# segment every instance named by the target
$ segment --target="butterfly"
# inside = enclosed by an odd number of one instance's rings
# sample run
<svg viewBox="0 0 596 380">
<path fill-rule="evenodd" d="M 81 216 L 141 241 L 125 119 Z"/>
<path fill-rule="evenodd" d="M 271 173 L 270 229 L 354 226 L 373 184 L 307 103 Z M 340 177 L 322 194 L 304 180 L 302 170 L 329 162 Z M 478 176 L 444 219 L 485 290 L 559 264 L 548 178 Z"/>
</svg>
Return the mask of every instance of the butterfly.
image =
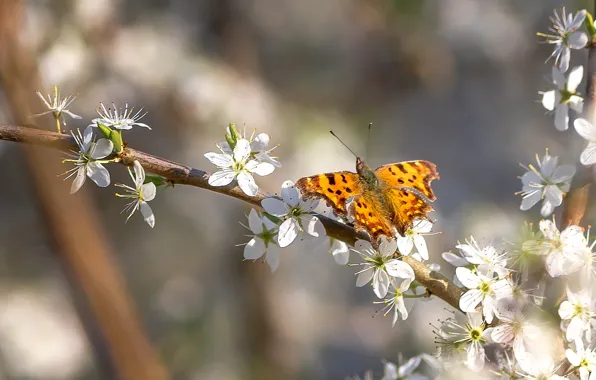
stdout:
<svg viewBox="0 0 596 380">
<path fill-rule="evenodd" d="M 335 214 L 353 220 L 356 230 L 365 230 L 375 244 L 382 235 L 388 238 L 396 237 L 398 233 L 403 236 L 416 219 L 428 219 L 427 213 L 434 210 L 427 202 L 436 200 L 436 198 L 429 184 L 434 180 L 440 178 L 434 163 L 427 161 L 406 161 L 381 166 L 373 171 L 364 161 L 357 157 L 356 162 L 356 173 L 345 171 L 321 174 L 309 177 L 300 178 L 296 184 L 305 199 L 317 198 L 326 200 L 328 205 L 332 207 Z"/>
</svg>

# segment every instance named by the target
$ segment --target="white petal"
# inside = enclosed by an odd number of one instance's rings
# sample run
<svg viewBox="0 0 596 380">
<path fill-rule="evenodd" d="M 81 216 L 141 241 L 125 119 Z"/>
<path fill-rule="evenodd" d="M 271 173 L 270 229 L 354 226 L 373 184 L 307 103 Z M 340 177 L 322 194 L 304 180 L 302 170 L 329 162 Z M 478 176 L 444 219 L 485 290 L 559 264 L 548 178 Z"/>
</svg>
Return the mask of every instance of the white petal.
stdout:
<svg viewBox="0 0 596 380">
<path fill-rule="evenodd" d="M 574 92 L 577 88 L 581 82 L 583 77 L 583 66 L 575 66 L 569 73 L 567 84 L 567 89 L 572 92 Z"/>
<path fill-rule="evenodd" d="M 555 171 L 550 180 L 554 183 L 559 183 L 568 181 L 575 175 L 576 171 L 576 170 L 575 166 L 571 165 L 560 165 Z"/>
<path fill-rule="evenodd" d="M 148 202 L 154 199 L 156 195 L 156 187 L 154 183 L 148 183 L 141 186 L 141 193 L 144 201 Z"/>
<path fill-rule="evenodd" d="M 288 180 L 282 184 L 281 195 L 285 203 L 289 205 L 290 207 L 294 207 L 298 206 L 300 197 L 298 191 L 293 182 Z"/>
<path fill-rule="evenodd" d="M 266 198 L 261 201 L 261 204 L 265 211 L 270 214 L 279 217 L 284 216 L 288 214 L 289 210 L 284 202 L 276 198 L 270 197 L 271 198 Z"/>
<path fill-rule="evenodd" d="M 258 192 L 258 187 L 255 182 L 253 176 L 246 172 L 240 172 L 237 177 L 238 184 L 245 194 L 249 196 L 255 196 Z"/>
<path fill-rule="evenodd" d="M 92 180 L 100 187 L 105 187 L 109 186 L 110 182 L 110 176 L 109 171 L 101 164 L 96 162 L 92 162 L 87 165 L 87 176 Z"/>
<path fill-rule="evenodd" d="M 556 66 L 552 66 L 551 72 L 552 74 L 553 79 L 553 83 L 557 86 L 558 89 L 564 89 L 566 80 L 565 81 L 565 77 L 564 72 L 567 70 L 562 70 L 560 69 Z"/>
<path fill-rule="evenodd" d="M 356 284 L 357 287 L 361 287 L 369 283 L 372 279 L 374 274 L 374 270 L 371 268 L 367 268 L 367 270 L 365 270 L 358 274 Z"/>
<path fill-rule="evenodd" d="M 112 153 L 113 145 L 112 141 L 105 139 L 99 139 L 92 147 L 91 151 L 89 153 L 90 157 L 94 159 L 100 159 L 105 157 Z"/>
<path fill-rule="evenodd" d="M 542 199 L 542 192 L 538 190 L 534 192 L 526 195 L 522 198 L 522 201 L 520 205 L 520 210 L 524 211 L 528 210 L 536 204 Z"/>
<path fill-rule="evenodd" d="M 542 233 L 547 239 L 552 240 L 559 238 L 560 234 L 559 231 L 556 226 L 552 220 L 542 220 L 539 224 L 539 228 Z"/>
<path fill-rule="evenodd" d="M 85 129 L 82 136 L 83 136 L 82 142 L 85 149 L 89 149 L 88 148 L 93 139 L 94 131 L 93 126 L 94 128 L 95 124 L 91 124 Z"/>
<path fill-rule="evenodd" d="M 574 30 L 580 28 L 584 21 L 586 16 L 586 10 L 581 10 L 576 13 L 576 14 L 572 21 L 568 23 L 567 28 L 569 30 Z"/>
<path fill-rule="evenodd" d="M 515 331 L 513 327 L 509 324 L 503 324 L 495 327 L 492 331 L 491 336 L 492 340 L 498 343 L 504 344 L 508 344 L 512 342 L 515 336 Z"/>
<path fill-rule="evenodd" d="M 213 164 L 219 167 L 230 167 L 233 165 L 233 161 L 231 156 L 227 154 L 221 154 L 210 152 L 209 153 L 205 153 L 204 156 Z"/>
<path fill-rule="evenodd" d="M 534 187 L 543 183 L 542 179 L 533 171 L 531 170 L 527 172 L 520 178 L 524 187 L 524 189 L 528 187 L 528 186 L 532 186 Z"/>
<path fill-rule="evenodd" d="M 398 318 L 398 314 L 401 314 L 402 318 L 402 320 L 406 320 L 408 317 L 408 312 L 404 302 L 403 297 L 400 297 L 396 300 L 395 305 L 395 310 L 394 315 L 393 326 L 394 326 Z M 407 378 L 411 380 L 411 377 Z"/>
<path fill-rule="evenodd" d="M 261 133 L 256 136 L 251 144 L 251 150 L 254 152 L 258 152 L 267 149 L 267 148 L 269 144 L 270 138 L 266 133 Z"/>
<path fill-rule="evenodd" d="M 465 266 L 468 265 L 468 261 L 463 258 L 462 257 L 451 252 L 444 252 L 442 255 L 443 260 L 444 260 L 452 265 L 457 267 L 461 266 Z"/>
<path fill-rule="evenodd" d="M 255 209 L 251 209 L 248 216 L 248 221 L 250 230 L 255 234 L 259 234 L 263 232 L 263 225 L 262 220 L 259 214 Z"/>
<path fill-rule="evenodd" d="M 414 243 L 418 252 L 420 255 L 424 260 L 428 260 L 429 256 L 427 246 L 424 237 L 420 235 L 416 235 L 415 237 L 414 235 Z"/>
<path fill-rule="evenodd" d="M 595 163 L 596 163 L 596 143 L 591 141 L 581 154 L 580 158 L 580 162 L 584 165 L 591 165 Z"/>
<path fill-rule="evenodd" d="M 414 225 L 414 230 L 418 233 L 429 233 L 432 229 L 433 225 L 430 221 L 422 219 L 423 220 L 418 220 Z"/>
<path fill-rule="evenodd" d="M 584 103 L 583 98 L 577 95 L 571 95 L 568 101 L 568 106 L 569 104 L 570 109 L 579 114 L 583 113 L 583 109 Z"/>
<path fill-rule="evenodd" d="M 575 316 L 577 317 L 572 318 L 568 326 L 567 325 L 566 337 L 568 341 L 574 341 L 582 339 L 583 332 L 584 332 L 587 326 L 581 319 L 582 318 Z"/>
<path fill-rule="evenodd" d="M 73 181 L 72 186 L 71 184 L 70 194 L 73 194 L 79 190 L 83 185 L 86 179 L 86 172 L 84 166 L 81 166 L 77 171 L 76 177 Z"/>
<path fill-rule="evenodd" d="M 596 129 L 587 119 L 579 118 L 574 121 L 574 126 L 579 135 L 585 139 L 592 142 L 596 142 Z"/>
<path fill-rule="evenodd" d="M 562 302 L 558 310 L 558 313 L 561 319 L 571 319 L 574 313 L 574 307 L 572 303 L 568 301 L 563 301 L 565 302 Z"/>
<path fill-rule="evenodd" d="M 471 344 L 467 352 L 467 359 L 466 364 L 471 371 L 479 372 L 483 369 L 485 361 L 485 353 L 484 349 L 481 345 L 477 343 L 478 344 Z"/>
<path fill-rule="evenodd" d="M 562 204 L 563 195 L 560 189 L 555 185 L 549 185 L 545 187 L 544 192 L 545 196 L 545 200 L 553 204 L 556 207 Z"/>
<path fill-rule="evenodd" d="M 397 249 L 397 243 L 396 239 L 388 239 L 384 236 L 381 236 L 381 241 L 379 245 L 379 252 L 383 257 L 392 256 L 393 256 L 395 252 Z"/>
<path fill-rule="evenodd" d="M 304 215 L 300 217 L 300 221 L 302 225 L 303 230 L 309 235 L 317 238 L 321 238 L 326 237 L 326 231 L 324 227 L 319 218 L 313 215 Z"/>
<path fill-rule="evenodd" d="M 541 214 L 543 217 L 547 217 L 553 214 L 555 207 L 551 202 L 545 199 L 543 202 L 541 209 Z"/>
<path fill-rule="evenodd" d="M 281 253 L 279 247 L 274 244 L 269 244 L 267 248 L 266 260 L 272 272 L 276 270 L 279 266 Z"/>
<path fill-rule="evenodd" d="M 568 361 L 574 366 L 579 366 L 580 362 L 581 364 L 581 359 L 577 353 L 570 349 L 568 349 L 565 351 Z"/>
<path fill-rule="evenodd" d="M 556 94 L 558 94 L 558 91 L 554 90 L 548 90 L 550 91 L 545 91 L 542 95 L 542 104 L 547 110 L 551 111 L 555 109 L 555 107 L 558 103 L 557 99 L 556 98 Z"/>
<path fill-rule="evenodd" d="M 225 186 L 230 184 L 235 178 L 235 174 L 232 170 L 228 169 L 224 169 L 214 173 L 209 176 L 208 181 L 209 185 L 214 186 Z"/>
<path fill-rule="evenodd" d="M 397 246 L 399 251 L 402 255 L 406 256 L 410 254 L 414 246 L 414 243 L 410 236 L 402 237 L 404 236 L 398 236 L 397 239 Z"/>
<path fill-rule="evenodd" d="M 569 46 L 574 49 L 581 49 L 587 45 L 588 39 L 587 35 L 585 33 L 578 31 L 577 31 L 572 34 L 568 37 Z"/>
<path fill-rule="evenodd" d="M 554 119 L 555 127 L 560 131 L 564 131 L 568 129 L 569 116 L 568 115 L 569 108 L 567 104 L 563 103 L 561 103 L 556 107 L 555 114 L 555 121 Z"/>
<path fill-rule="evenodd" d="M 296 238 L 300 229 L 296 220 L 291 218 L 286 220 L 280 225 L 278 235 L 278 243 L 281 248 L 289 246 Z"/>
<path fill-rule="evenodd" d="M 246 160 L 249 156 L 251 152 L 250 145 L 250 143 L 245 139 L 241 139 L 237 141 L 237 142 L 233 152 L 233 158 L 235 162 L 242 162 Z"/>
<path fill-rule="evenodd" d="M 384 373 L 383 380 L 394 380 L 398 378 L 397 366 L 393 363 L 387 361 L 384 365 Z"/>
<path fill-rule="evenodd" d="M 388 261 L 385 265 L 386 270 L 389 275 L 393 277 L 397 277 L 405 279 L 414 279 L 415 275 L 413 270 L 410 265 L 400 260 L 395 259 Z"/>
<path fill-rule="evenodd" d="M 373 290 L 377 297 L 381 299 L 386 296 L 390 285 L 390 280 L 388 274 L 383 270 L 375 270 L 373 277 Z"/>
<path fill-rule="evenodd" d="M 263 240 L 259 238 L 252 238 L 247 244 L 244 249 L 244 259 L 254 260 L 260 258 L 265 252 L 266 248 L 265 244 Z"/>
<path fill-rule="evenodd" d="M 456 275 L 463 285 L 470 289 L 474 289 L 480 286 L 481 280 L 478 275 L 474 273 L 469 269 L 465 267 L 457 267 L 456 270 Z"/>
<path fill-rule="evenodd" d="M 135 179 L 134 181 L 137 189 L 141 187 L 143 184 L 145 180 L 145 172 L 143 168 L 137 160 L 135 160 L 133 166 L 135 175 Z"/>
<path fill-rule="evenodd" d="M 399 367 L 399 377 L 402 378 L 413 373 L 419 366 L 421 361 L 421 359 L 419 356 L 415 356 L 410 359 L 404 364 Z"/>
<path fill-rule="evenodd" d="M 346 265 L 349 260 L 349 249 L 346 243 L 342 241 L 338 240 L 333 240 L 333 243 L 330 249 L 336 263 L 340 265 Z"/>
<path fill-rule="evenodd" d="M 476 308 L 483 298 L 483 295 L 481 291 L 477 289 L 471 289 L 462 295 L 459 301 L 459 306 L 462 311 L 466 312 L 473 312 Z"/>
<path fill-rule="evenodd" d="M 260 176 L 265 176 L 270 174 L 275 170 L 275 166 L 273 164 L 266 162 L 260 162 L 255 160 L 251 160 L 246 164 L 245 168 L 250 172 L 256 174 Z"/>
<path fill-rule="evenodd" d="M 141 201 L 140 203 L 139 201 L 140 210 L 141 214 L 142 214 L 145 221 L 145 222 L 149 224 L 149 226 L 153 228 L 155 224 L 155 217 L 150 206 L 145 202 Z"/>
<path fill-rule="evenodd" d="M 558 64 L 560 69 L 563 73 L 567 71 L 569 67 L 570 57 L 570 48 L 564 45 L 560 45 L 560 51 L 559 60 Z"/>
<path fill-rule="evenodd" d="M 375 251 L 370 242 L 369 242 L 365 240 L 357 240 L 354 246 L 357 251 L 362 254 L 364 254 L 370 256 L 374 255 Z"/>
</svg>

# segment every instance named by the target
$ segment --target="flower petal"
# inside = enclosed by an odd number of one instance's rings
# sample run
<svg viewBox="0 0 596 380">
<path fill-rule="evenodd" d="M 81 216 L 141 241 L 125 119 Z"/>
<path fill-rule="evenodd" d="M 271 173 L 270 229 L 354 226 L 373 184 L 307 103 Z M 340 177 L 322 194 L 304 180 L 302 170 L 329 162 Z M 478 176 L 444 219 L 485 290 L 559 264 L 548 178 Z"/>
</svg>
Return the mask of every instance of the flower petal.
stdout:
<svg viewBox="0 0 596 380">
<path fill-rule="evenodd" d="M 381 241 L 379 245 L 379 253 L 384 257 L 393 256 L 395 252 L 397 249 L 397 243 L 396 239 L 388 239 L 384 236 L 381 236 Z"/>
<path fill-rule="evenodd" d="M 239 139 L 237 142 L 233 152 L 233 158 L 235 162 L 244 162 L 249 156 L 251 152 L 250 145 L 249 141 L 245 139 Z"/>
<path fill-rule="evenodd" d="M 135 159 L 133 166 L 135 177 L 134 181 L 137 189 L 139 189 L 143 184 L 145 180 L 145 172 L 143 168 L 140 163 L 136 160 Z"/>
<path fill-rule="evenodd" d="M 251 150 L 254 152 L 259 152 L 263 150 L 267 149 L 268 145 L 269 145 L 270 139 L 269 135 L 265 133 L 259 133 L 254 139 L 250 145 L 251 145 Z"/>
<path fill-rule="evenodd" d="M 551 70 L 553 81 L 553 82 L 557 87 L 557 88 L 562 90 L 565 86 L 565 81 L 566 83 L 564 72 L 567 70 L 562 70 L 560 69 L 556 66 L 552 66 Z"/>
<path fill-rule="evenodd" d="M 545 200 L 553 204 L 556 207 L 562 204 L 563 194 L 561 190 L 555 185 L 549 185 L 545 187 L 544 192 L 545 196 Z"/>
<path fill-rule="evenodd" d="M 113 145 L 112 141 L 103 138 L 98 140 L 95 144 L 93 144 L 91 149 L 89 153 L 90 157 L 94 159 L 99 159 L 104 158 L 112 153 Z"/>
<path fill-rule="evenodd" d="M 558 167 L 557 168 L 551 178 L 551 181 L 558 184 L 559 183 L 568 181 L 575 175 L 576 171 L 576 169 L 574 165 L 562 165 Z"/>
<path fill-rule="evenodd" d="M 245 194 L 249 196 L 255 196 L 258 192 L 258 187 L 255 182 L 253 176 L 247 172 L 240 172 L 237 177 L 238 184 Z"/>
<path fill-rule="evenodd" d="M 414 272 L 411 266 L 405 262 L 397 259 L 393 259 L 385 263 L 385 267 L 388 274 L 393 277 L 397 277 L 405 279 L 409 279 L 413 280 L 415 276 Z"/>
<path fill-rule="evenodd" d="M 471 289 L 462 295 L 459 301 L 459 306 L 461 310 L 467 313 L 475 311 L 476 308 L 483 298 L 483 294 L 480 290 L 476 289 Z"/>
<path fill-rule="evenodd" d="M 567 90 L 573 92 L 575 91 L 581 82 L 583 77 L 583 66 L 580 65 L 575 67 L 570 71 L 568 75 L 567 86 Z"/>
<path fill-rule="evenodd" d="M 270 214 L 275 216 L 280 217 L 284 216 L 288 214 L 289 210 L 285 203 L 283 201 L 276 198 L 270 197 L 271 198 L 266 198 L 261 201 L 261 204 L 265 211 Z"/>
<path fill-rule="evenodd" d="M 386 296 L 389 288 L 390 282 L 389 275 L 383 270 L 375 270 L 373 276 L 373 290 L 377 297 L 381 299 Z"/>
<path fill-rule="evenodd" d="M 270 174 L 275 170 L 275 166 L 272 164 L 268 162 L 260 162 L 256 160 L 251 160 L 245 166 L 246 170 L 252 173 L 254 173 L 260 176 L 265 176 Z"/>
<path fill-rule="evenodd" d="M 415 235 L 417 236 L 414 236 L 414 243 L 418 252 L 420 255 L 424 260 L 428 260 L 429 256 L 426 242 L 423 236 L 419 235 Z"/>
<path fill-rule="evenodd" d="M 365 270 L 364 270 L 357 275 L 356 285 L 357 287 L 361 287 L 367 284 L 372 280 L 374 273 L 373 267 L 369 267 Z"/>
<path fill-rule="evenodd" d="M 148 184 L 143 184 L 141 187 L 141 192 L 143 200 L 147 202 L 151 201 L 155 198 L 156 194 L 156 187 L 154 183 L 146 183 Z"/>
<path fill-rule="evenodd" d="M 110 176 L 109 171 L 101 164 L 96 162 L 92 162 L 87 165 L 87 176 L 93 181 L 100 187 L 105 187 L 109 186 L 110 182 Z"/>
<path fill-rule="evenodd" d="M 543 202 L 541 209 L 541 214 L 543 217 L 547 217 L 553 214 L 555 207 L 551 202 L 545 199 Z"/>
<path fill-rule="evenodd" d="M 86 179 L 86 171 L 84 166 L 81 166 L 78 170 L 77 168 L 77 173 L 75 179 L 74 179 L 70 189 L 70 194 L 73 194 L 77 192 L 83 185 Z"/>
<path fill-rule="evenodd" d="M 567 71 L 569 67 L 570 57 L 570 48 L 565 45 L 560 45 L 560 54 L 558 58 L 558 64 L 559 68 L 562 72 L 566 72 Z"/>
<path fill-rule="evenodd" d="M 576 31 L 569 36 L 568 41 L 570 47 L 574 49 L 581 49 L 585 47 L 588 41 L 588 38 L 586 34 L 582 32 L 578 31 Z"/>
<path fill-rule="evenodd" d="M 224 186 L 228 185 L 233 181 L 235 177 L 235 173 L 230 169 L 225 168 L 210 175 L 208 179 L 208 184 L 212 186 Z"/>
<path fill-rule="evenodd" d="M 266 260 L 272 272 L 273 272 L 278 268 L 280 263 L 281 253 L 280 247 L 272 243 L 268 245 L 267 249 Z"/>
<path fill-rule="evenodd" d="M 222 154 L 211 152 L 207 153 L 203 155 L 213 164 L 219 167 L 231 167 L 233 164 L 232 156 L 227 154 Z"/>
<path fill-rule="evenodd" d="M 550 90 L 542 93 L 542 106 L 549 111 L 553 111 L 558 103 L 557 99 L 556 98 L 556 94 L 559 92 L 555 90 Z"/>
<path fill-rule="evenodd" d="M 346 243 L 342 241 L 334 239 L 330 249 L 330 251 L 336 263 L 340 265 L 346 265 L 349 260 L 349 249 Z"/>
<path fill-rule="evenodd" d="M 155 217 L 151 208 L 148 204 L 147 202 L 141 201 L 139 202 L 140 210 L 140 211 L 143 216 L 144 220 L 149 226 L 153 228 L 155 224 Z"/>
<path fill-rule="evenodd" d="M 296 220 L 291 218 L 286 220 L 280 225 L 278 235 L 278 245 L 282 248 L 289 246 L 296 238 L 298 236 L 299 228 L 298 224 Z"/>
<path fill-rule="evenodd" d="M 584 165 L 591 165 L 595 163 L 596 163 L 596 142 L 590 142 L 588 145 L 581 154 L 580 158 L 580 162 Z"/>
<path fill-rule="evenodd" d="M 542 192 L 538 190 L 534 190 L 536 191 L 523 195 L 522 201 L 520 205 L 520 210 L 524 211 L 528 210 L 538 203 L 542 198 Z"/>
<path fill-rule="evenodd" d="M 410 254 L 414 246 L 414 242 L 410 236 L 398 236 L 397 239 L 397 246 L 400 253 L 404 256 L 406 256 Z"/>
<path fill-rule="evenodd" d="M 464 286 L 470 289 L 475 289 L 481 285 L 481 280 L 478 275 L 474 273 L 469 269 L 465 267 L 456 267 L 456 276 L 461 282 Z"/>
<path fill-rule="evenodd" d="M 300 197 L 299 193 L 297 189 L 292 181 L 288 180 L 283 183 L 281 190 L 281 195 L 285 203 L 292 207 L 297 207 L 299 203 Z"/>
<path fill-rule="evenodd" d="M 250 230 L 255 234 L 259 234 L 263 232 L 263 224 L 261 218 L 259 214 L 255 209 L 251 209 L 248 216 L 248 221 Z"/>
<path fill-rule="evenodd" d="M 250 260 L 254 260 L 260 258 L 265 253 L 266 249 L 265 243 L 262 239 L 255 237 L 248 242 L 244 249 L 244 258 Z"/>
<path fill-rule="evenodd" d="M 574 121 L 574 126 L 579 135 L 585 139 L 592 142 L 596 142 L 596 129 L 587 119 L 579 118 Z"/>
<path fill-rule="evenodd" d="M 463 258 L 462 257 L 451 252 L 444 252 L 442 255 L 443 260 L 444 260 L 452 265 L 457 267 L 461 266 L 465 266 L 468 265 L 468 261 Z"/>
</svg>

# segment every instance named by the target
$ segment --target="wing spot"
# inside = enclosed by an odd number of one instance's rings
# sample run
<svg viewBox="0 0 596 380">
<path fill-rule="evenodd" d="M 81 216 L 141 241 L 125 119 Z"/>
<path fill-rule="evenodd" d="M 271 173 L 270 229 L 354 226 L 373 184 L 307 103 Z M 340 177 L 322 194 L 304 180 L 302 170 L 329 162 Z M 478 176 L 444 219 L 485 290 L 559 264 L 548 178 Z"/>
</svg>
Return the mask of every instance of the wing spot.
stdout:
<svg viewBox="0 0 596 380">
<path fill-rule="evenodd" d="M 327 178 L 329 182 L 329 184 L 333 186 L 334 184 L 335 186 L 336 181 L 335 183 L 335 179 L 333 175 L 329 175 L 331 176 L 327 176 Z"/>
<path fill-rule="evenodd" d="M 412 179 L 408 179 L 408 181 L 409 183 L 413 183 L 415 181 Z"/>
<path fill-rule="evenodd" d="M 395 171 L 394 173 L 392 167 L 389 167 L 389 171 L 392 175 L 396 175 Z"/>
<path fill-rule="evenodd" d="M 373 216 L 372 212 L 368 212 L 368 216 L 371 217 Z"/>
<path fill-rule="evenodd" d="M 412 176 L 413 180 L 417 180 L 417 176 L 415 175 Z"/>
<path fill-rule="evenodd" d="M 401 202 L 404 206 L 405 205 L 408 203 L 406 200 L 402 200 Z"/>
<path fill-rule="evenodd" d="M 334 191 L 330 188 L 329 188 L 326 190 L 330 193 L 334 193 Z"/>
<path fill-rule="evenodd" d="M 399 180 L 398 178 L 398 183 L 403 184 L 404 184 L 404 180 L 400 178 Z"/>
<path fill-rule="evenodd" d="M 362 206 L 363 205 L 359 202 L 357 202 L 357 205 L 360 209 Z"/>
<path fill-rule="evenodd" d="M 346 202 L 346 198 L 343 197 L 339 198 L 340 205 L 341 204 L 342 204 Z"/>
<path fill-rule="evenodd" d="M 353 190 L 349 187 L 344 187 L 344 189 L 347 193 L 351 193 L 352 191 Z"/>
<path fill-rule="evenodd" d="M 404 197 L 409 197 L 409 193 L 407 191 L 403 191 L 403 189 L 401 192 Z"/>
<path fill-rule="evenodd" d="M 407 170 L 405 169 L 403 164 L 400 163 L 396 165 L 398 169 L 404 173 L 405 174 L 407 174 Z"/>
<path fill-rule="evenodd" d="M 342 182 L 347 184 L 348 182 L 346 179 L 345 175 L 343 174 L 341 174 Z"/>
<path fill-rule="evenodd" d="M 342 194 L 342 191 L 341 190 L 337 190 L 336 192 L 335 190 L 335 194 L 340 195 Z"/>
</svg>

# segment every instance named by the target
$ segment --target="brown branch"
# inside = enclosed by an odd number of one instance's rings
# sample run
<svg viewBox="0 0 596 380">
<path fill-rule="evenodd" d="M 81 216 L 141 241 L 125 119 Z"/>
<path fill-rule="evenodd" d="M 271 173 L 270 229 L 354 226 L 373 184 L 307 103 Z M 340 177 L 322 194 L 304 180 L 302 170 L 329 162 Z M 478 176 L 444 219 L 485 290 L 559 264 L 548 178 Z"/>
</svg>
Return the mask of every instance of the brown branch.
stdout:
<svg viewBox="0 0 596 380">
<path fill-rule="evenodd" d="M 215 187 L 208 184 L 209 173 L 136 150 L 127 147 L 120 155 L 120 163 L 131 166 L 136 159 L 149 172 L 162 176 L 173 183 L 194 186 L 230 196 L 260 207 L 261 201 L 270 195 L 260 192 L 254 197 L 247 196 L 238 186 Z M 0 126 L 0 140 L 4 140 L 55 148 L 65 151 L 77 149 L 73 139 L 68 135 L 28 128 L 11 126 Z M 429 267 L 410 257 L 402 257 L 413 269 L 416 275 L 416 280 L 426 287 L 430 293 L 435 295 L 457 309 L 459 300 L 462 294 L 462 290 L 438 273 L 431 271 Z M 366 234 L 357 232 L 351 227 L 323 216 L 319 216 L 329 236 L 353 245 L 358 238 L 368 240 Z"/>
</svg>

